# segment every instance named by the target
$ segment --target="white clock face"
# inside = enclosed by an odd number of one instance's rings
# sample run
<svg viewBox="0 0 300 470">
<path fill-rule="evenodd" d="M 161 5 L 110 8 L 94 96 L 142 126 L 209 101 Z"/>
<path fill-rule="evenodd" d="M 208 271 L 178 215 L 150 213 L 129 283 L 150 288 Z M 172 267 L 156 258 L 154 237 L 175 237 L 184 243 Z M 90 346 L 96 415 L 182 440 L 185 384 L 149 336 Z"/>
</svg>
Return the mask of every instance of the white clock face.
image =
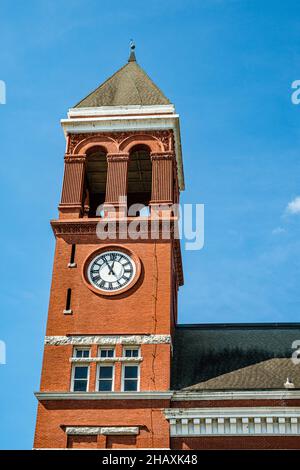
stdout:
<svg viewBox="0 0 300 470">
<path fill-rule="evenodd" d="M 107 251 L 97 255 L 89 264 L 87 272 L 90 283 L 96 288 L 101 291 L 112 292 L 120 290 L 129 285 L 134 279 L 136 271 L 136 267 L 134 262 L 131 257 L 123 252 L 117 251 Z"/>
</svg>

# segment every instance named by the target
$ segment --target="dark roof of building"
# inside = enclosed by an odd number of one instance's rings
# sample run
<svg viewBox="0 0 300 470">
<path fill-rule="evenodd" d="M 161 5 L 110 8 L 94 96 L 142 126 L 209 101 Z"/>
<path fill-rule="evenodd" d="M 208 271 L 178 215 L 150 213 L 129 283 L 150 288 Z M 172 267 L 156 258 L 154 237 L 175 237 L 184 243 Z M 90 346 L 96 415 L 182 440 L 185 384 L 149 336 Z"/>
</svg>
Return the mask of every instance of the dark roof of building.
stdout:
<svg viewBox="0 0 300 470">
<path fill-rule="evenodd" d="M 134 51 L 131 52 L 128 62 L 113 75 L 86 97 L 74 106 L 78 108 L 85 107 L 117 106 L 140 105 L 165 105 L 171 103 L 149 77 L 143 69 L 137 64 Z"/>
<path fill-rule="evenodd" d="M 198 391 L 207 390 L 284 389 L 284 384 L 288 378 L 293 382 L 296 388 L 300 388 L 300 364 L 294 364 L 291 358 L 295 350 L 292 346 L 293 341 L 300 340 L 300 324 L 233 324 L 199 325 L 182 325 L 177 327 L 175 333 L 172 378 L 172 389 L 177 390 Z"/>
</svg>

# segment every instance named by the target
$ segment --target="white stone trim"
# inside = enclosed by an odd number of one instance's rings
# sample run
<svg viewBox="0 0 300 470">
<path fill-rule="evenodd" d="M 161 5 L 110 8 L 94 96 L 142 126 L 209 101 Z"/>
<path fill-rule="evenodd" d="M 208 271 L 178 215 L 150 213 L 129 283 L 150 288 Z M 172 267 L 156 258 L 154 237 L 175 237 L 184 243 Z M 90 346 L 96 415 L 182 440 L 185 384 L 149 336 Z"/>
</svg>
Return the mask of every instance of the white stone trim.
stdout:
<svg viewBox="0 0 300 470">
<path fill-rule="evenodd" d="M 202 401 L 221 400 L 219 401 L 228 400 L 262 400 L 260 399 L 273 400 L 300 399 L 300 390 L 290 389 L 285 389 L 281 390 L 251 390 L 229 391 L 210 391 L 206 390 L 195 392 L 173 392 L 172 401 Z"/>
<path fill-rule="evenodd" d="M 300 435 L 300 407 L 250 407 L 246 408 L 200 408 L 178 409 L 164 409 L 165 417 L 170 421 L 170 436 L 172 437 L 233 435 L 242 436 L 265 435 Z"/>
<path fill-rule="evenodd" d="M 100 357 L 79 358 L 72 357 L 68 360 L 73 363 L 89 363 L 93 362 L 100 363 L 107 363 L 122 362 L 135 363 L 139 363 L 143 361 L 143 357 L 108 357 L 104 358 Z"/>
<path fill-rule="evenodd" d="M 57 400 L 169 400 L 172 396 L 172 392 L 161 392 L 152 391 L 148 392 L 36 392 L 35 394 L 36 398 L 40 401 Z"/>
<path fill-rule="evenodd" d="M 135 426 L 135 427 L 120 426 L 114 427 L 97 427 L 87 426 L 83 427 L 75 426 L 70 426 L 65 429 L 66 434 L 71 435 L 101 435 L 99 434 L 106 435 L 139 435 L 139 427 Z"/>
<path fill-rule="evenodd" d="M 127 345 L 155 344 L 171 344 L 171 335 L 119 335 L 115 336 L 109 335 L 82 335 L 78 336 L 45 336 L 45 345 L 56 345 L 54 346 L 62 345 L 87 346 L 95 344 L 100 345 L 114 345 L 118 344 Z"/>
<path fill-rule="evenodd" d="M 68 112 L 68 118 L 72 119 L 80 117 L 101 116 L 111 116 L 130 115 L 153 114 L 170 113 L 175 114 L 175 108 L 173 104 L 169 104 L 167 105 L 138 105 L 116 106 L 87 107 L 74 108 L 70 108 Z"/>
</svg>

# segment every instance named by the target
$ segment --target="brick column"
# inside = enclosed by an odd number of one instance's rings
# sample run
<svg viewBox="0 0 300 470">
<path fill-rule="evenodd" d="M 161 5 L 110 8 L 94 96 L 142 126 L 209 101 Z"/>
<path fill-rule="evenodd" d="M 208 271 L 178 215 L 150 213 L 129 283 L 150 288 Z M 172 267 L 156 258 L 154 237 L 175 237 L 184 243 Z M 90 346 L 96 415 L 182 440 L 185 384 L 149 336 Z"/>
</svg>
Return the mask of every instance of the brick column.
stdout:
<svg viewBox="0 0 300 470">
<path fill-rule="evenodd" d="M 173 169 L 174 157 L 173 153 L 151 153 L 152 169 L 152 185 L 151 206 L 163 205 L 170 206 L 173 202 Z"/>
<path fill-rule="evenodd" d="M 82 204 L 85 173 L 85 163 L 86 159 L 85 155 L 65 155 L 65 165 L 61 203 L 59 204 L 60 218 L 78 218 L 82 216 Z"/>
<path fill-rule="evenodd" d="M 127 196 L 128 167 L 129 157 L 129 153 L 121 153 L 119 154 L 108 154 L 107 157 L 108 166 L 107 169 L 107 178 L 106 191 L 105 204 L 108 204 L 114 206 L 117 215 L 123 212 L 127 205 L 125 201 L 125 197 Z M 106 214 L 109 216 L 109 209 Z"/>
</svg>

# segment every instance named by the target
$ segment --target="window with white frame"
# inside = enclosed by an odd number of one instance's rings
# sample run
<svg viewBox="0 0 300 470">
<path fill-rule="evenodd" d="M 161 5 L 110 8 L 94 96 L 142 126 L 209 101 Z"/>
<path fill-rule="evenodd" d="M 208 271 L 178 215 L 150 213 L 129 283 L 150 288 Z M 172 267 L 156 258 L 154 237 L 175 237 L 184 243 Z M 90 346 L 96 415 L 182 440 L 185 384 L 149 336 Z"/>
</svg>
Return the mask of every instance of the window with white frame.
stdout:
<svg viewBox="0 0 300 470">
<path fill-rule="evenodd" d="M 139 389 L 139 366 L 137 365 L 127 364 L 123 364 L 122 371 L 122 391 L 138 391 Z"/>
<path fill-rule="evenodd" d="M 139 347 L 124 347 L 123 350 L 123 357 L 130 358 L 136 358 L 140 357 L 140 351 Z"/>
<path fill-rule="evenodd" d="M 113 391 L 114 385 L 114 365 L 110 364 L 100 364 L 98 367 L 98 386 L 97 390 L 103 392 L 108 392 Z"/>
<path fill-rule="evenodd" d="M 99 351 L 99 357 L 104 358 L 113 358 L 115 354 L 115 352 L 114 348 L 100 348 Z"/>
<path fill-rule="evenodd" d="M 72 379 L 71 390 L 75 392 L 84 392 L 88 391 L 89 373 L 89 366 L 87 365 L 74 365 L 72 371 Z"/>
<path fill-rule="evenodd" d="M 73 355 L 73 357 L 78 358 L 89 358 L 90 356 L 90 349 L 88 348 L 74 348 Z"/>
</svg>

